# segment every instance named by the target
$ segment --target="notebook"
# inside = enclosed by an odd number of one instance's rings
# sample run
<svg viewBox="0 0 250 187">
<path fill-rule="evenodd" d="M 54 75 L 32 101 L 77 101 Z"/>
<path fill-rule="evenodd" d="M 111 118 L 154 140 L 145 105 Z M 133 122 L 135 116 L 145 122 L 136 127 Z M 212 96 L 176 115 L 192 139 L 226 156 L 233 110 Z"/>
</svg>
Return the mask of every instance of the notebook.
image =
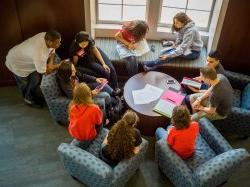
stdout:
<svg viewBox="0 0 250 187">
<path fill-rule="evenodd" d="M 125 58 L 131 56 L 141 56 L 149 52 L 150 50 L 150 49 L 146 40 L 144 39 L 139 42 L 135 44 L 135 48 L 134 50 L 130 50 L 126 48 L 123 44 L 119 43 L 117 44 L 116 49 L 120 57 L 121 58 Z"/>
<path fill-rule="evenodd" d="M 185 77 L 184 77 L 181 83 L 181 84 L 190 86 L 200 89 L 202 84 L 201 82 L 191 78 Z"/>
<path fill-rule="evenodd" d="M 161 114 L 170 118 L 172 117 L 172 113 L 175 106 L 181 105 L 185 97 L 185 94 L 181 93 L 177 90 L 171 87 L 168 88 L 168 89 L 164 91 L 164 92 L 161 96 L 158 102 L 153 109 L 153 111 L 157 112 L 157 113 Z"/>
</svg>

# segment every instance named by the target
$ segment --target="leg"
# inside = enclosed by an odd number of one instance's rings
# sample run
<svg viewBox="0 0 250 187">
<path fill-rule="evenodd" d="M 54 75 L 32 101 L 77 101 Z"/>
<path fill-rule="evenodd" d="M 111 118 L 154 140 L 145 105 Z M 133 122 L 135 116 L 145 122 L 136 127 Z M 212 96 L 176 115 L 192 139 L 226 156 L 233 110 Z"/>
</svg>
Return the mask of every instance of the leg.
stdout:
<svg viewBox="0 0 250 187">
<path fill-rule="evenodd" d="M 191 53 L 187 55 L 181 55 L 180 57 L 190 60 L 197 59 L 200 55 L 201 52 L 199 51 L 191 51 Z"/>
<path fill-rule="evenodd" d="M 167 134 L 167 132 L 164 128 L 160 127 L 161 128 L 157 128 L 155 134 L 156 140 L 163 139 L 161 138 L 166 138 Z"/>
<path fill-rule="evenodd" d="M 98 47 L 99 52 L 100 52 L 105 63 L 109 66 L 110 70 L 110 76 L 109 80 L 111 84 L 111 85 L 114 89 L 118 88 L 118 81 L 116 71 L 113 65 L 107 55 L 99 48 Z"/>
<path fill-rule="evenodd" d="M 106 78 L 108 81 L 110 78 L 110 73 L 106 71 L 105 70 L 101 64 L 96 60 L 96 62 L 88 63 L 86 63 L 86 67 L 90 69 L 96 73 L 97 75 L 98 76 L 102 78 Z"/>
<path fill-rule="evenodd" d="M 124 59 L 126 63 L 125 62 L 127 72 L 129 77 L 131 77 L 136 74 L 138 73 L 138 64 L 136 60 L 136 57 L 134 56 L 130 56 L 125 58 Z"/>
<path fill-rule="evenodd" d="M 22 94 L 23 98 L 25 98 L 25 94 L 28 83 L 28 77 L 20 77 L 14 74 L 13 74 L 16 81 L 18 87 Z"/>
<path fill-rule="evenodd" d="M 25 95 L 25 99 L 27 99 L 34 102 L 35 103 L 39 102 L 40 103 L 39 99 L 42 99 L 42 94 L 40 89 L 40 85 L 42 77 L 42 75 L 37 72 L 35 72 L 31 73 L 28 77 L 29 77 L 29 81 L 27 86 Z"/>
</svg>

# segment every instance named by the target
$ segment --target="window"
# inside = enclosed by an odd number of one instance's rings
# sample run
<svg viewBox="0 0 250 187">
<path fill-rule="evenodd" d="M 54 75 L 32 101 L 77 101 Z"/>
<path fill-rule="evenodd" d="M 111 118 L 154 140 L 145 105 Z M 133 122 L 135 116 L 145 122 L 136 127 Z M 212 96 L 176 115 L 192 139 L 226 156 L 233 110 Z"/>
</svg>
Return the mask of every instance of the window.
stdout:
<svg viewBox="0 0 250 187">
<path fill-rule="evenodd" d="M 172 19 L 176 13 L 180 12 L 184 12 L 195 22 L 197 27 L 201 30 L 206 30 L 206 32 L 209 28 L 210 22 L 212 16 L 212 12 L 215 1 L 216 0 L 162 0 L 161 12 L 159 21 L 159 25 L 162 26 L 168 26 L 172 25 L 173 21 Z"/>
<path fill-rule="evenodd" d="M 146 20 L 146 10 L 147 0 L 97 0 L 97 4 L 96 8 L 97 8 L 96 14 L 97 12 L 96 20 L 97 18 L 97 23 L 119 23 L 123 21 L 133 20 L 138 19 L 142 20 Z"/>
</svg>

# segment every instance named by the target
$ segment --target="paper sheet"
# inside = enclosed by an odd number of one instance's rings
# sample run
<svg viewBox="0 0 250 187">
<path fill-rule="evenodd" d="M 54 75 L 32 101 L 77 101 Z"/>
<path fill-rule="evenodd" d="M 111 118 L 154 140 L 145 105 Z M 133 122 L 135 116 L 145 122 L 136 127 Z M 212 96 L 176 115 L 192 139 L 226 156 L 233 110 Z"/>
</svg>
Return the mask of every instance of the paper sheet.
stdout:
<svg viewBox="0 0 250 187">
<path fill-rule="evenodd" d="M 133 90 L 132 93 L 133 99 L 135 104 L 147 104 L 158 99 L 161 95 L 163 91 L 163 89 L 161 89 L 152 85 L 148 84 L 146 84 L 144 88 L 139 90 Z"/>
</svg>

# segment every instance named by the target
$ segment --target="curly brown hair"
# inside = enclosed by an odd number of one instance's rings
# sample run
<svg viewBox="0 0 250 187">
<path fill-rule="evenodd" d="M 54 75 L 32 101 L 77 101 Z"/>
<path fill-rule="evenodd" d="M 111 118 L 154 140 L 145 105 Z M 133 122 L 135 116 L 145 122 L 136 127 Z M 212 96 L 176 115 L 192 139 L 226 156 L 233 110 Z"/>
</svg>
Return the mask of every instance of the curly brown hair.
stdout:
<svg viewBox="0 0 250 187">
<path fill-rule="evenodd" d="M 175 129 L 180 129 L 187 128 L 189 125 L 191 120 L 190 113 L 186 106 L 182 105 L 178 106 L 177 106 L 173 109 L 172 120 L 173 125 L 177 128 Z"/>
<path fill-rule="evenodd" d="M 140 20 L 136 20 L 132 21 L 129 21 L 124 23 L 122 28 L 128 31 L 132 34 L 133 37 L 134 35 L 135 41 L 135 42 L 139 42 L 140 41 L 144 38 L 145 38 L 146 33 L 148 32 L 149 28 L 148 24 L 144 21 Z"/>
<path fill-rule="evenodd" d="M 135 141 L 135 131 L 133 127 L 137 124 L 138 120 L 138 117 L 136 113 L 130 110 L 128 110 L 123 116 L 111 129 L 107 138 L 107 151 L 110 156 L 112 160 L 120 161 L 124 159 L 128 159 L 134 156 L 134 151 L 135 145 L 134 147 Z"/>
</svg>

